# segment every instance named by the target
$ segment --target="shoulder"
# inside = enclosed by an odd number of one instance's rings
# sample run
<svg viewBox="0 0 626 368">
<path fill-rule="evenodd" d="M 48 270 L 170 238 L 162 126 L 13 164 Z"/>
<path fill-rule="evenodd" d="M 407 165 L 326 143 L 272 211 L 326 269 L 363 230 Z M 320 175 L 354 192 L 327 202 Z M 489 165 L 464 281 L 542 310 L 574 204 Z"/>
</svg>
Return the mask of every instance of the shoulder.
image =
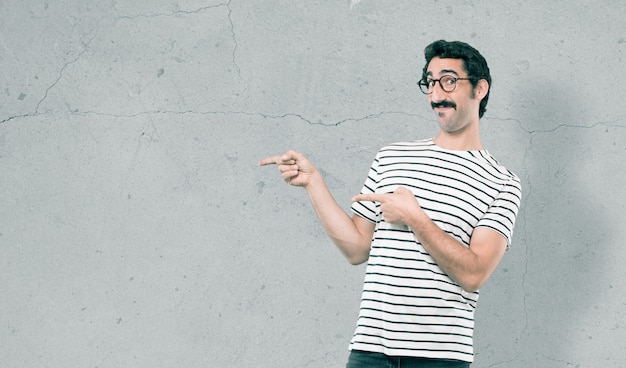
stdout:
<svg viewBox="0 0 626 368">
<path fill-rule="evenodd" d="M 481 161 L 484 167 L 488 168 L 490 173 L 496 178 L 503 182 L 508 183 L 508 185 L 516 186 L 521 187 L 521 182 L 519 178 L 515 173 L 510 170 L 505 166 L 501 164 L 487 151 L 481 151 L 479 155 L 476 157 L 478 161 Z"/>
</svg>

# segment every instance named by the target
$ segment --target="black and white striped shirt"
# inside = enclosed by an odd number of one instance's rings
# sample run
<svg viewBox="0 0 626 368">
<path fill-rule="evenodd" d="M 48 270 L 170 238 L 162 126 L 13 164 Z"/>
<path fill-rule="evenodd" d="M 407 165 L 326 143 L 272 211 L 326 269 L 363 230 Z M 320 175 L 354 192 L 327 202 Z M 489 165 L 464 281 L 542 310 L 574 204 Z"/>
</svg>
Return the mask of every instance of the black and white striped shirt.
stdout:
<svg viewBox="0 0 626 368">
<path fill-rule="evenodd" d="M 372 202 L 355 202 L 351 208 L 356 214 L 376 224 L 367 267 L 357 327 L 350 345 L 351 349 L 384 353 L 391 356 L 408 356 L 473 361 L 473 338 L 474 314 L 479 294 L 466 292 L 443 272 L 422 246 L 408 226 L 386 223 L 381 217 L 380 204 Z M 468 247 L 473 230 L 480 226 L 488 227 L 502 234 L 510 245 L 515 220 L 521 200 L 521 187 L 519 178 L 501 165 L 486 150 L 466 151 L 452 151 L 439 148 L 431 139 L 399 143 L 382 148 L 376 156 L 361 193 L 393 193 L 400 185 L 411 190 L 428 216 L 445 232 Z"/>
</svg>

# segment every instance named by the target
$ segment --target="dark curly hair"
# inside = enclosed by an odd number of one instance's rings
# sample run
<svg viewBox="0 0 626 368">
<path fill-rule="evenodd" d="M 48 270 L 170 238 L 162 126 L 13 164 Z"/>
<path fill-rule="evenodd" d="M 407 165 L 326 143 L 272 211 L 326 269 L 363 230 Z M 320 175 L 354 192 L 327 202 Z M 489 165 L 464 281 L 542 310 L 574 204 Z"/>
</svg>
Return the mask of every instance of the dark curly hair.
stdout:
<svg viewBox="0 0 626 368">
<path fill-rule="evenodd" d="M 466 43 L 458 41 L 449 42 L 444 40 L 438 40 L 427 46 L 424 51 L 426 62 L 422 74 L 422 79 L 426 80 L 427 69 L 430 62 L 434 57 L 444 58 L 463 59 L 465 71 L 467 72 L 473 87 L 475 87 L 480 79 L 484 79 L 488 82 L 490 87 L 492 82 L 488 65 L 484 57 L 473 47 Z M 490 89 L 480 103 L 479 116 L 481 119 L 485 111 L 489 96 Z"/>
</svg>

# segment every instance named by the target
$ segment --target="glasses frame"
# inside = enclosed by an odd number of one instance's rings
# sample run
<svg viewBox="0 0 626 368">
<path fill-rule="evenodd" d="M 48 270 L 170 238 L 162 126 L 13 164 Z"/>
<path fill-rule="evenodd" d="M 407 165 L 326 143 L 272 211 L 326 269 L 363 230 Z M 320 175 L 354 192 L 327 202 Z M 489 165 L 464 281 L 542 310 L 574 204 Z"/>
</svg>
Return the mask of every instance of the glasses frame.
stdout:
<svg viewBox="0 0 626 368">
<path fill-rule="evenodd" d="M 438 82 L 442 90 L 447 93 L 452 92 L 456 89 L 457 83 L 455 83 L 459 80 L 474 80 L 474 78 L 465 78 L 449 76 L 443 76 L 442 78 L 436 79 L 424 80 L 420 80 L 417 84 L 419 87 L 421 92 L 427 95 L 432 94 L 434 88 L 435 82 Z M 451 90 L 447 90 L 441 80 L 451 80 L 455 82 Z M 433 84 L 431 88 L 430 86 L 431 82 Z"/>
</svg>

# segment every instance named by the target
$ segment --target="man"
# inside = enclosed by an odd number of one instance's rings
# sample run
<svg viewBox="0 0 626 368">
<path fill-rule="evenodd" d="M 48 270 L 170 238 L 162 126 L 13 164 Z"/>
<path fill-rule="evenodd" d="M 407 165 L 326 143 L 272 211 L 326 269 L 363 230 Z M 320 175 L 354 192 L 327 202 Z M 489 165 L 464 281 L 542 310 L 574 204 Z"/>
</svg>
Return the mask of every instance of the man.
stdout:
<svg viewBox="0 0 626 368">
<path fill-rule="evenodd" d="M 425 47 L 426 64 L 419 83 L 436 115 L 440 128 L 436 138 L 392 144 L 383 148 L 377 154 L 360 194 L 353 197 L 352 217 L 345 213 L 334 200 L 317 169 L 300 153 L 291 151 L 261 160 L 260 165 L 277 164 L 285 182 L 305 188 L 318 217 L 328 235 L 352 265 L 368 261 L 357 327 L 350 345 L 351 351 L 347 367 L 468 367 L 473 360 L 473 321 L 479 289 L 494 271 L 511 242 L 512 233 L 521 198 L 521 186 L 518 177 L 499 164 L 482 146 L 479 131 L 479 120 L 485 112 L 491 80 L 487 63 L 477 50 L 463 42 L 449 42 L 441 40 Z"/>
</svg>

